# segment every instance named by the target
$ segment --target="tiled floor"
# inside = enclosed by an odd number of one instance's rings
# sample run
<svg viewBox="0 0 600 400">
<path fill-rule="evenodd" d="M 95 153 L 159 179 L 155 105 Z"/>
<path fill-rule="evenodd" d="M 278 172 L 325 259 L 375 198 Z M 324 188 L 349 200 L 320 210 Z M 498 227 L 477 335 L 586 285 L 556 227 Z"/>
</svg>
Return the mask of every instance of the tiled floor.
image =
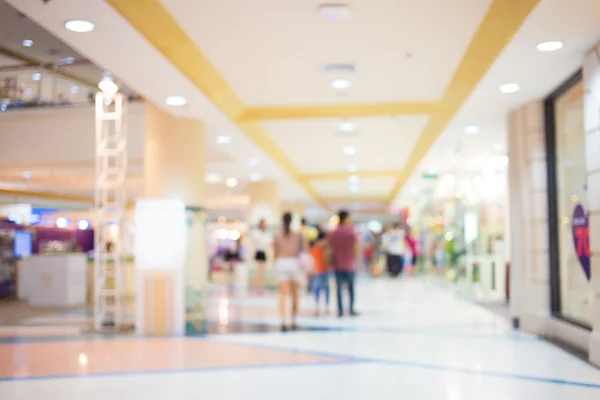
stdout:
<svg viewBox="0 0 600 400">
<path fill-rule="evenodd" d="M 524 333 L 513 331 L 505 319 L 483 308 L 457 298 L 449 290 L 423 280 L 394 281 L 365 279 L 360 282 L 358 290 L 358 307 L 363 314 L 358 319 L 311 318 L 312 298 L 305 298 L 301 322 L 305 331 L 282 334 L 273 330 L 278 325 L 275 296 L 233 296 L 215 291 L 208 311 L 216 325 L 231 333 L 231 326 L 259 326 L 267 329 L 249 329 L 250 333 L 234 333 L 193 337 L 157 338 L 79 336 L 68 330 L 31 333 L 37 328 L 0 328 L 0 333 L 13 342 L 0 342 L 0 399 L 48 399 L 81 398 L 94 400 L 115 399 L 216 398 L 225 400 L 243 398 L 270 399 L 349 399 L 470 400 L 557 399 L 600 400 L 600 371 L 550 344 Z M 28 336 L 16 342 L 18 335 Z"/>
</svg>

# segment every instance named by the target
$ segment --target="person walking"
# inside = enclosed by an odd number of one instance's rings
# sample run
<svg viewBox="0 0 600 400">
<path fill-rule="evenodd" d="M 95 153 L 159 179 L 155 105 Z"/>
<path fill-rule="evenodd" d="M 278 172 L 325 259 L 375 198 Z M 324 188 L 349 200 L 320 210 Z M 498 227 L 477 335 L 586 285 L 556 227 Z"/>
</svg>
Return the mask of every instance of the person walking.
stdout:
<svg viewBox="0 0 600 400">
<path fill-rule="evenodd" d="M 388 274 L 393 277 L 400 275 L 403 269 L 404 265 L 405 236 L 405 232 L 397 222 L 384 236 L 382 239 L 383 245 L 385 247 L 387 255 L 387 264 Z"/>
<path fill-rule="evenodd" d="M 326 234 L 321 229 L 317 228 L 319 231 L 316 241 L 313 242 L 311 249 L 312 256 L 314 261 L 313 289 L 315 301 L 315 317 L 320 315 L 320 295 L 323 291 L 325 302 L 325 314 L 329 313 L 330 288 L 329 283 L 330 276 L 329 271 L 329 264 L 327 255 L 328 249 L 326 238 Z"/>
<path fill-rule="evenodd" d="M 272 238 L 270 234 L 267 230 L 267 225 L 265 220 L 261 219 L 259 223 L 258 229 L 254 232 L 252 237 L 255 254 L 254 259 L 257 267 L 256 284 L 259 294 L 262 295 L 265 288 L 265 271 L 268 258 L 267 254 L 272 245 Z"/>
<path fill-rule="evenodd" d="M 302 253 L 308 251 L 308 245 L 301 233 L 296 233 L 291 231 L 292 213 L 284 213 L 282 220 L 282 232 L 275 237 L 274 243 L 275 270 L 278 283 L 279 295 L 279 305 L 281 321 L 281 330 L 284 332 L 291 328 L 293 330 L 297 329 L 296 319 L 298 311 L 300 291 L 300 286 L 304 279 L 305 273 L 301 266 L 300 257 Z M 290 325 L 286 324 L 288 323 L 287 301 L 291 297 L 292 303 Z"/>
<path fill-rule="evenodd" d="M 351 316 L 356 316 L 359 314 L 354 310 L 355 294 L 354 286 L 355 276 L 355 269 L 356 261 L 359 255 L 358 242 L 357 234 L 352 226 L 349 213 L 345 210 L 342 210 L 338 213 L 339 221 L 337 228 L 329 234 L 328 239 L 333 255 L 333 260 L 337 290 L 338 316 L 343 317 L 344 311 L 342 296 L 342 288 L 345 284 L 348 289 L 350 301 L 349 310 Z"/>
</svg>

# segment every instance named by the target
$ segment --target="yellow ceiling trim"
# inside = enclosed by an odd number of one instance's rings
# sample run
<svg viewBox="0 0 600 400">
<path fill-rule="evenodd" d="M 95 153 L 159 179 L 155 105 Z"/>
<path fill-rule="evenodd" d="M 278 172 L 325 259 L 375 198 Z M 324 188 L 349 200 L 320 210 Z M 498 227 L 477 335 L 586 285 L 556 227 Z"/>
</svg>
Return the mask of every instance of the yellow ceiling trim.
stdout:
<svg viewBox="0 0 600 400">
<path fill-rule="evenodd" d="M 296 119 L 337 118 L 390 116 L 407 115 L 435 114 L 440 108 L 440 103 L 412 102 L 405 103 L 356 104 L 321 105 L 269 107 L 256 107 L 248 108 L 239 118 L 240 121 L 283 120 Z"/>
<path fill-rule="evenodd" d="M 540 0 L 494 0 L 474 36 L 445 93 L 442 97 L 440 111 L 434 115 L 424 130 L 397 180 L 389 199 L 390 203 L 394 199 L 430 148 L 454 117 L 504 49 L 536 6 Z"/>
<path fill-rule="evenodd" d="M 366 202 L 387 202 L 388 198 L 387 196 L 368 196 L 356 195 L 358 196 L 336 197 L 331 197 L 323 198 L 323 201 L 327 203 L 343 203 Z"/>
<path fill-rule="evenodd" d="M 237 122 L 246 109 L 245 105 L 212 64 L 158 0 L 106 0 L 110 5 L 119 13 L 181 72 L 217 106 L 226 115 L 233 121 Z M 237 124 L 258 146 L 270 156 L 318 202 L 323 204 L 312 187 L 307 183 L 299 180 L 299 171 L 262 127 L 256 122 L 245 122 Z"/>
<path fill-rule="evenodd" d="M 304 181 L 323 180 L 335 180 L 346 179 L 352 175 L 367 179 L 370 178 L 383 178 L 398 177 L 400 171 L 396 170 L 384 170 L 380 171 L 359 171 L 351 173 L 350 172 L 334 173 L 325 173 L 305 174 L 300 176 L 300 179 Z"/>
</svg>

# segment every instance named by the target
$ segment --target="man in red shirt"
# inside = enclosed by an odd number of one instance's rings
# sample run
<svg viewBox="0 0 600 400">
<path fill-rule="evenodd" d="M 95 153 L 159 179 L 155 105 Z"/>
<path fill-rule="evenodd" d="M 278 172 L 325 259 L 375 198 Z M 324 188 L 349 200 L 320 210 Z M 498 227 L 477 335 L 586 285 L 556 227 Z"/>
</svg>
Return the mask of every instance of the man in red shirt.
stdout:
<svg viewBox="0 0 600 400">
<path fill-rule="evenodd" d="M 339 218 L 339 223 L 336 229 L 330 233 L 328 238 L 333 254 L 333 264 L 335 273 L 337 290 L 338 313 L 339 317 L 343 316 L 342 287 L 345 283 L 348 287 L 350 299 L 350 315 L 355 316 L 359 314 L 354 311 L 354 291 L 355 269 L 358 251 L 358 240 L 356 232 L 352 226 L 349 213 L 342 209 L 338 214 Z"/>
</svg>

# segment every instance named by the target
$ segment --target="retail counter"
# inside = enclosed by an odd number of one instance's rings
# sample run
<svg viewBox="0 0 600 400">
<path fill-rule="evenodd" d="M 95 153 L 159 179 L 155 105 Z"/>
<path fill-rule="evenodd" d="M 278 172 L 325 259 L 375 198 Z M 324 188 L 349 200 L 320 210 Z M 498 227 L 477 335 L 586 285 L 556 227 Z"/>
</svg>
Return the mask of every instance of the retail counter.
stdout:
<svg viewBox="0 0 600 400">
<path fill-rule="evenodd" d="M 31 307 L 70 307 L 84 305 L 86 301 L 86 286 L 87 258 L 85 254 L 76 253 L 72 254 L 36 255 L 22 261 L 20 267 L 20 297 L 28 297 Z"/>
</svg>

